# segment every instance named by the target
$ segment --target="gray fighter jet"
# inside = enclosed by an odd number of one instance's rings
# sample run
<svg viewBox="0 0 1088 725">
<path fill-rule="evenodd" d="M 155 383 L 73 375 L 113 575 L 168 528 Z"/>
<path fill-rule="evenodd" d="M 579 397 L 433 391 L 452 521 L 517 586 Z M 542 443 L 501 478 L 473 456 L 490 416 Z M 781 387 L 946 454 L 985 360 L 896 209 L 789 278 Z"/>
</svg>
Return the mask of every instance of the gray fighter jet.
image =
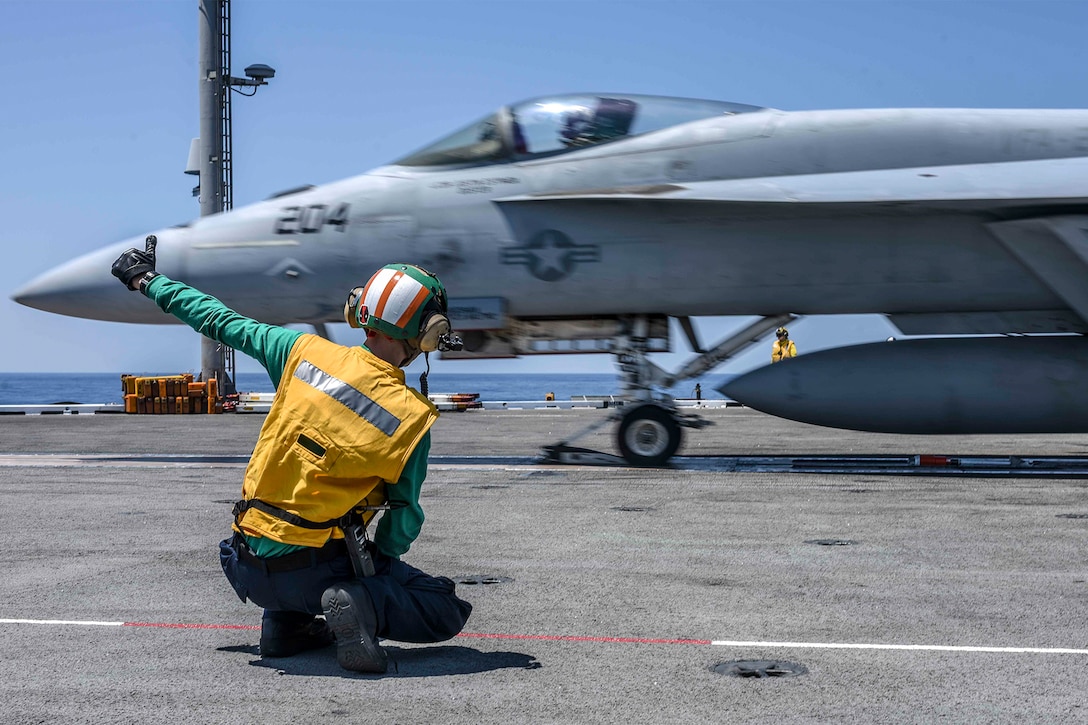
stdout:
<svg viewBox="0 0 1088 725">
<path fill-rule="evenodd" d="M 700 425 L 658 389 L 706 372 L 799 314 L 880 313 L 911 339 L 805 355 L 743 375 L 723 390 L 743 403 L 793 419 L 857 429 L 946 433 L 998 431 L 1088 431 L 1088 136 L 1088 110 L 885 109 L 790 112 L 726 102 L 617 94 L 577 94 L 528 100 L 502 109 L 394 163 L 338 183 L 294 189 L 234 211 L 156 231 L 160 270 L 220 298 L 241 313 L 270 322 L 323 324 L 340 320 L 346 291 L 389 260 L 415 262 L 438 273 L 451 293 L 452 318 L 466 340 L 462 358 L 598 352 L 616 355 L 631 404 L 617 411 L 617 445 L 628 462 L 664 463 L 680 446 L 682 427 Z M 23 305 L 95 319 L 163 324 L 173 320 L 121 288 L 108 270 L 121 250 L 143 244 L 143 234 L 72 260 L 32 281 L 13 295 Z M 760 319 L 714 346 L 704 347 L 694 334 L 693 316 L 754 315 Z M 681 371 L 664 372 L 647 355 L 670 348 L 668 318 L 678 318 L 695 356 Z"/>
</svg>

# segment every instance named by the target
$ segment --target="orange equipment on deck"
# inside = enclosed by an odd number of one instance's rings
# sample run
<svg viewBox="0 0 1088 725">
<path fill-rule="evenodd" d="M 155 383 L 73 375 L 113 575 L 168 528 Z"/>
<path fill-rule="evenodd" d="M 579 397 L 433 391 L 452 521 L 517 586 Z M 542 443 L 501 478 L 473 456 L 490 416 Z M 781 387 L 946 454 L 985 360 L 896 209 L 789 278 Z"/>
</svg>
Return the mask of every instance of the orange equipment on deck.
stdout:
<svg viewBox="0 0 1088 725">
<path fill-rule="evenodd" d="M 188 373 L 174 376 L 145 376 L 121 375 L 125 413 L 150 414 L 194 414 L 198 413 L 215 414 L 223 412 L 223 400 L 218 393 L 218 381 L 214 378 L 204 382 L 194 382 L 194 376 Z"/>
</svg>

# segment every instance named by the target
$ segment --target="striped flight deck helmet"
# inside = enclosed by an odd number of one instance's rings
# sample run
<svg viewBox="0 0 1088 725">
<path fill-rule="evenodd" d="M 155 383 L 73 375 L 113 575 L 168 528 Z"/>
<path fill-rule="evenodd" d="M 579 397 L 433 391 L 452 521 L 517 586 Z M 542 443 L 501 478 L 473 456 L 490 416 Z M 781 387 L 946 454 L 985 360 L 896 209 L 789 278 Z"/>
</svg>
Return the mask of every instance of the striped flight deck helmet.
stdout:
<svg viewBox="0 0 1088 725">
<path fill-rule="evenodd" d="M 406 341 L 420 352 L 455 349 L 459 340 L 451 332 L 451 326 L 447 314 L 447 300 L 445 288 L 435 275 L 417 266 L 408 264 L 389 264 L 378 270 L 365 285 L 351 290 L 344 308 L 345 319 L 351 327 L 375 330 L 392 338 Z"/>
</svg>

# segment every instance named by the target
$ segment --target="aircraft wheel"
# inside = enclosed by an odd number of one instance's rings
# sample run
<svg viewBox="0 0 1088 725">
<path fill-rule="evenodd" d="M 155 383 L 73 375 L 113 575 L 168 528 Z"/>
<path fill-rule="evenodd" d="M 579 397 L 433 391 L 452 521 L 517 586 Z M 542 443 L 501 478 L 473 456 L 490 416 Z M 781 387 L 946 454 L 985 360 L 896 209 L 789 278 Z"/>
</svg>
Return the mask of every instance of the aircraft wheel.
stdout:
<svg viewBox="0 0 1088 725">
<path fill-rule="evenodd" d="M 660 466 L 669 460 L 679 448 L 682 438 L 682 431 L 673 414 L 659 405 L 646 404 L 638 407 L 623 416 L 617 431 L 617 444 L 623 458 L 629 463 L 640 466 Z"/>
</svg>

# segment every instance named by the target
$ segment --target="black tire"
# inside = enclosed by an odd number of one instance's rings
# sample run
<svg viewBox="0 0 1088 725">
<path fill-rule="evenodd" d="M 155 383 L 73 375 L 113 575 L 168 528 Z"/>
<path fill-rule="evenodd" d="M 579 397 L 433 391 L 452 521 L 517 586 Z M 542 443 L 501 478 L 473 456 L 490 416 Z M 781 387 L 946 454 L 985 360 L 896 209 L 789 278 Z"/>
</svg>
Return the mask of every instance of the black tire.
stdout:
<svg viewBox="0 0 1088 725">
<path fill-rule="evenodd" d="M 677 452 L 682 440 L 682 430 L 672 413 L 659 405 L 651 404 L 642 404 L 624 415 L 617 429 L 617 446 L 623 458 L 632 465 L 649 467 L 662 466 Z"/>
</svg>

